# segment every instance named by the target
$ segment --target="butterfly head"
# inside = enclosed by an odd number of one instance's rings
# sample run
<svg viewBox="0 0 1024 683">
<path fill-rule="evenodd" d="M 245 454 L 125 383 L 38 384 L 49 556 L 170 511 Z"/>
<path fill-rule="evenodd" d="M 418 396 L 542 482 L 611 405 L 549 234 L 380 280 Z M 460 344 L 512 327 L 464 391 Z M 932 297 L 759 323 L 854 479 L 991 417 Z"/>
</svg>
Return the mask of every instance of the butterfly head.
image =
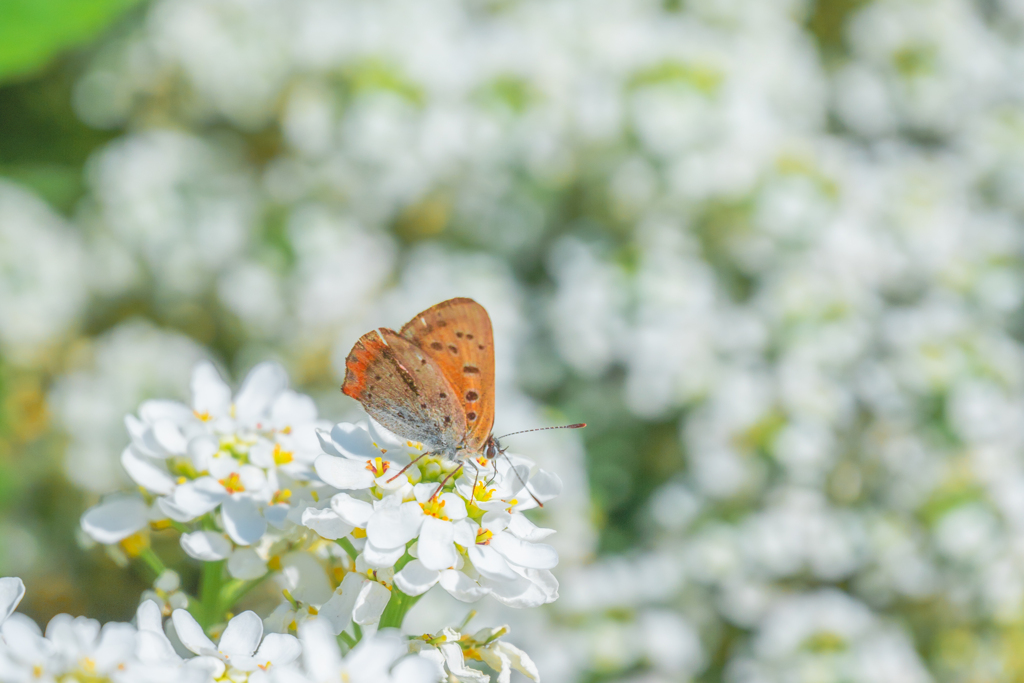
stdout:
<svg viewBox="0 0 1024 683">
<path fill-rule="evenodd" d="M 485 444 L 484 451 L 485 457 L 489 460 L 494 460 L 499 455 L 503 454 L 506 449 L 502 447 L 497 437 L 491 435 Z"/>
</svg>

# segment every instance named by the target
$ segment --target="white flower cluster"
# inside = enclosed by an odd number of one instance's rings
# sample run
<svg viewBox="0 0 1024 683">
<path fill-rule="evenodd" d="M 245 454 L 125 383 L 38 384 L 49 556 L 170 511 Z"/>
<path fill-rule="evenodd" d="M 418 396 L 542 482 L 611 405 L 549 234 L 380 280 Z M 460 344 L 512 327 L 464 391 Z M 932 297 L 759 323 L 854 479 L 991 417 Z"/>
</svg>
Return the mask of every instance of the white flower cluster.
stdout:
<svg viewBox="0 0 1024 683">
<path fill-rule="evenodd" d="M 139 558 L 158 574 L 153 590 L 143 597 L 135 626 L 106 624 L 63 616 L 52 621 L 45 638 L 22 618 L 13 620 L 2 633 L 11 648 L 5 655 L 20 672 L 44 671 L 57 679 L 81 671 L 112 680 L 218 680 L 226 674 L 231 681 L 436 680 L 445 670 L 463 680 L 489 681 L 489 675 L 466 666 L 467 656 L 488 664 L 506 682 L 513 667 L 538 680 L 537 670 L 526 654 L 500 639 L 508 627 L 464 635 L 450 628 L 419 642 L 416 657 L 395 662 L 410 649 L 405 640 L 385 629 L 401 627 L 406 611 L 436 583 L 461 601 L 471 602 L 488 595 L 511 607 L 534 607 L 556 600 L 559 586 L 550 571 L 559 561 L 555 549 L 540 542 L 554 531 L 537 527 L 522 513 L 556 496 L 562 487 L 558 478 L 511 454 L 493 462 L 482 457 L 462 465 L 424 452 L 422 445 L 402 440 L 374 424 L 338 424 L 326 432 L 311 399 L 290 390 L 282 367 L 269 362 L 254 367 L 234 396 L 211 363 L 202 362 L 192 372 L 192 405 L 165 400 L 149 400 L 125 420 L 131 439 L 120 460 L 142 495 L 113 495 L 84 513 L 81 523 L 84 532 L 116 553 Z M 184 595 L 175 573 L 167 569 L 149 544 L 150 533 L 178 530 L 183 551 L 206 565 L 198 597 Z M 221 622 L 245 593 L 273 576 L 283 585 L 281 604 L 263 619 L 250 610 Z M 165 637 L 161 619 L 170 614 L 178 649 Z M 75 633 L 82 651 L 55 656 Z M 205 633 L 223 628 L 216 645 Z M 341 660 L 339 642 L 353 650 Z"/>
<path fill-rule="evenodd" d="M 1024 13 L 1014 0 L 871 0 L 847 3 L 800 0 L 578 0 L 414 3 L 407 0 L 157 0 L 139 23 L 103 46 L 76 90 L 76 108 L 84 121 L 129 130 L 95 154 L 79 214 L 84 244 L 20 191 L 0 192 L 0 348 L 43 349 L 76 327 L 87 290 L 102 298 L 142 291 L 163 320 L 207 305 L 242 328 L 241 364 L 267 343 L 335 377 L 369 310 L 399 321 L 446 296 L 468 293 L 486 303 L 495 321 L 502 410 L 532 410 L 512 384 L 604 410 L 587 466 L 559 465 L 577 504 L 558 518 L 562 601 L 510 617 L 543 670 L 568 681 L 633 675 L 666 682 L 704 675 L 737 683 L 799 680 L 880 683 L 1024 676 L 1018 645 L 1024 598 L 1021 332 L 1024 147 L 1020 78 Z M 282 384 L 243 388 L 263 406 L 247 416 L 196 392 L 193 406 L 146 405 L 134 419 L 125 466 L 146 493 L 105 503 L 86 517 L 86 528 L 146 560 L 146 536 L 169 526 L 182 531 L 186 551 L 210 565 L 223 560 L 226 597 L 271 574 L 291 595 L 266 621 L 267 630 L 288 633 L 324 613 L 347 635 L 391 618 L 385 603 L 436 584 L 456 596 L 532 606 L 555 596 L 542 530 L 524 526 L 517 471 L 540 499 L 552 491 L 545 475 L 519 461 L 479 466 L 493 498 L 475 493 L 472 466 L 433 497 L 450 464 L 426 459 L 391 480 L 419 451 L 370 425 L 341 425 L 318 437 L 317 415 L 294 394 L 275 410 Z M 131 341 L 138 324 L 125 322 L 95 343 L 95 367 L 61 378 L 51 400 L 72 439 L 67 469 L 75 482 L 96 492 L 112 488 L 120 415 L 148 396 L 175 395 L 158 368 L 199 361 L 204 352 L 162 332 Z M 632 554 L 591 560 L 602 520 L 625 518 Z M 155 563 L 166 614 L 184 605 L 173 575 Z M 588 476 L 599 514 L 586 514 Z M 643 479 L 666 479 L 647 500 Z M 657 434 L 641 454 L 634 435 Z"/>
</svg>

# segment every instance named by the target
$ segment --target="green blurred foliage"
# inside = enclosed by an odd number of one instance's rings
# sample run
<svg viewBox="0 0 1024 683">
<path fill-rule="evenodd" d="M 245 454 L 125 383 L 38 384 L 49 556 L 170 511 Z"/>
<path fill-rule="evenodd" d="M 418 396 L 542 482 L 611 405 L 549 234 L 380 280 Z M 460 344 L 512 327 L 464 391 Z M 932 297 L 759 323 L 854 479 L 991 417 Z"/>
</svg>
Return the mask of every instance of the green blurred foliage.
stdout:
<svg viewBox="0 0 1024 683">
<path fill-rule="evenodd" d="M 60 52 L 92 40 L 127 10 L 139 3 L 139 0 L 3 0 L 0 4 L 0 84 L 25 77 L 45 66 Z"/>
</svg>

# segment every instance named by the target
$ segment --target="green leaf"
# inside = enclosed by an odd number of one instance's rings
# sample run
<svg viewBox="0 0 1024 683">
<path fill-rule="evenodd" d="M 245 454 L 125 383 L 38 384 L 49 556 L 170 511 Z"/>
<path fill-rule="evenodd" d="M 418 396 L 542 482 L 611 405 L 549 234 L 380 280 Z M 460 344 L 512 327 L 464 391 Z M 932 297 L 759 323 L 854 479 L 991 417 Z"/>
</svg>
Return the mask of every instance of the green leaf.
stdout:
<svg viewBox="0 0 1024 683">
<path fill-rule="evenodd" d="M 60 52 L 88 42 L 140 0 L 0 0 L 0 82 L 10 81 L 28 75 L 44 66 Z"/>
</svg>

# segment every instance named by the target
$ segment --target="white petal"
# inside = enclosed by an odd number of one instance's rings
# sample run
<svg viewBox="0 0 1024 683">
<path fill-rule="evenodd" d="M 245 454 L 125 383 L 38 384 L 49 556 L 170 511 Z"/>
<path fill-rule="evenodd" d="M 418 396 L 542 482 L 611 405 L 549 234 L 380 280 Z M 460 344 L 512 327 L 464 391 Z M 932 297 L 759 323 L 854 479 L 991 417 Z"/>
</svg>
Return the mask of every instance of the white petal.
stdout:
<svg viewBox="0 0 1024 683">
<path fill-rule="evenodd" d="M 184 670 L 190 674 L 184 680 L 189 681 L 193 680 L 191 676 L 192 672 L 199 672 L 198 681 L 216 681 L 221 679 L 226 670 L 226 666 L 220 659 L 215 656 L 199 656 L 185 661 L 183 667 Z"/>
<path fill-rule="evenodd" d="M 355 460 L 323 454 L 314 460 L 314 469 L 319 477 L 327 484 L 336 488 L 346 490 L 363 489 L 371 487 L 374 482 L 374 474 L 366 468 L 366 462 L 361 460 Z"/>
<path fill-rule="evenodd" d="M 464 519 L 454 523 L 454 539 L 455 543 L 467 548 L 475 544 L 477 536 L 477 530 L 478 528 L 472 520 Z"/>
<path fill-rule="evenodd" d="M 232 552 L 227 564 L 228 572 L 233 578 L 245 580 L 253 580 L 262 577 L 267 571 L 267 563 L 260 557 L 256 551 L 251 548 L 237 548 Z"/>
<path fill-rule="evenodd" d="M 341 632 L 331 633 L 327 624 L 321 618 L 299 624 L 298 632 L 303 648 L 303 662 L 306 672 L 316 681 L 327 681 L 336 678 L 341 667 L 341 654 L 335 636 Z"/>
<path fill-rule="evenodd" d="M 489 592 L 487 589 L 479 585 L 467 576 L 461 572 L 456 570 L 444 570 L 441 573 L 439 582 L 444 589 L 455 598 L 465 602 L 472 602 L 478 600 Z"/>
<path fill-rule="evenodd" d="M 269 415 L 269 409 L 274 399 L 287 388 L 288 379 L 287 374 L 283 367 L 276 363 L 270 362 L 264 362 L 253 368 L 246 377 L 235 400 L 236 418 L 244 424 L 252 424 Z"/>
<path fill-rule="evenodd" d="M 262 468 L 270 468 L 275 466 L 274 455 L 274 444 L 262 438 L 248 450 L 248 459 L 252 464 Z"/>
<path fill-rule="evenodd" d="M 245 656 L 252 655 L 256 650 L 263 635 L 263 623 L 259 616 L 254 612 L 250 610 L 241 613 L 230 620 L 221 637 L 218 647 L 220 652 L 230 657 L 240 655 Z"/>
<path fill-rule="evenodd" d="M 229 414 L 231 399 L 231 389 L 224 381 L 212 363 L 205 361 L 199 364 L 194 368 L 191 379 L 192 406 L 196 412 L 207 413 L 213 417 L 223 417 Z"/>
<path fill-rule="evenodd" d="M 333 442 L 329 434 L 321 429 L 316 429 L 315 433 L 320 446 L 324 453 L 338 457 L 345 457 Z"/>
<path fill-rule="evenodd" d="M 511 522 L 511 515 L 507 510 L 502 509 L 498 510 L 492 510 L 485 513 L 481 520 L 481 527 L 496 533 L 505 529 Z"/>
<path fill-rule="evenodd" d="M 511 515 L 508 525 L 508 530 L 517 537 L 525 541 L 538 542 L 556 532 L 552 529 L 540 528 L 535 525 L 524 515 L 518 512 Z"/>
<path fill-rule="evenodd" d="M 231 553 L 232 547 L 231 542 L 222 534 L 211 531 L 195 531 L 181 536 L 180 543 L 182 548 L 189 556 L 199 560 L 209 562 L 223 560 Z"/>
<path fill-rule="evenodd" d="M 267 530 L 267 522 L 260 513 L 252 499 L 234 496 L 224 501 L 221 507 L 224 526 L 225 530 L 234 542 L 239 545 L 249 545 L 259 540 Z"/>
<path fill-rule="evenodd" d="M 302 650 L 300 642 L 292 635 L 271 633 L 265 636 L 255 656 L 257 659 L 272 663 L 276 666 L 284 666 L 296 660 L 301 654 Z"/>
<path fill-rule="evenodd" d="M 192 410 L 187 406 L 177 401 L 162 400 L 148 400 L 142 403 L 139 412 L 142 421 L 150 425 L 165 419 L 178 424 L 185 424 L 195 420 Z"/>
<path fill-rule="evenodd" d="M 331 429 L 331 439 L 341 453 L 352 458 L 372 458 L 381 455 L 380 451 L 374 444 L 372 439 L 365 426 L 346 423 L 338 423 Z"/>
<path fill-rule="evenodd" d="M 103 544 L 112 544 L 120 541 L 145 527 L 148 522 L 148 509 L 144 501 L 135 497 L 116 497 L 105 501 L 84 512 L 80 522 L 82 530 L 96 541 Z"/>
<path fill-rule="evenodd" d="M 333 590 L 325 568 L 320 560 L 310 552 L 301 550 L 296 550 L 281 556 L 282 568 L 282 573 L 287 580 L 287 586 L 295 599 L 301 602 L 319 605 L 327 601 L 332 594 Z"/>
<path fill-rule="evenodd" d="M 401 546 L 391 549 L 384 549 L 378 548 L 371 542 L 367 542 L 364 547 L 361 556 L 370 568 L 381 569 L 392 567 L 405 553 L 405 547 Z"/>
<path fill-rule="evenodd" d="M 519 539 L 507 532 L 500 532 L 491 538 L 490 546 L 512 563 L 524 567 L 540 569 L 549 569 L 555 567 L 558 562 L 558 555 L 556 550 L 550 545 L 526 542 Z"/>
<path fill-rule="evenodd" d="M 196 517 L 189 512 L 174 504 L 171 496 L 156 499 L 157 507 L 163 515 L 175 521 L 185 523 L 192 521 Z"/>
<path fill-rule="evenodd" d="M 136 614 L 136 625 L 139 631 L 145 631 L 158 632 L 163 634 L 161 609 L 155 601 L 151 600 L 145 600 L 138 606 Z"/>
<path fill-rule="evenodd" d="M 539 682 L 539 672 L 536 666 L 529 656 L 523 651 L 516 647 L 504 641 L 498 641 L 494 646 L 508 656 L 511 662 L 512 667 L 535 682 Z"/>
<path fill-rule="evenodd" d="M 379 548 L 394 548 L 405 545 L 409 541 L 416 537 L 424 517 L 422 509 L 418 503 L 410 501 L 395 509 L 378 510 L 369 521 L 366 528 L 368 539 Z"/>
<path fill-rule="evenodd" d="M 353 610 L 353 621 L 362 625 L 378 624 L 381 615 L 391 597 L 391 592 L 384 586 L 376 581 L 366 581 L 358 595 Z"/>
<path fill-rule="evenodd" d="M 345 493 L 340 493 L 331 498 L 331 508 L 346 522 L 354 527 L 364 528 L 373 513 L 373 506 L 368 502 L 356 499 Z"/>
<path fill-rule="evenodd" d="M 317 418 L 317 409 L 315 403 L 310 397 L 290 390 L 285 390 L 277 397 L 271 408 L 271 417 L 277 425 L 293 425 L 314 422 Z"/>
<path fill-rule="evenodd" d="M 510 683 L 511 677 L 511 662 L 508 656 L 504 653 L 491 646 L 486 648 L 480 648 L 478 651 L 483 661 L 492 669 L 499 672 L 498 679 L 498 683 Z"/>
<path fill-rule="evenodd" d="M 126 623 L 110 622 L 103 625 L 99 636 L 99 640 L 92 652 L 91 657 L 98 671 L 111 671 L 133 659 L 137 647 L 136 630 L 132 625 Z"/>
<path fill-rule="evenodd" d="M 457 556 L 454 545 L 454 527 L 452 523 L 428 516 L 424 518 L 417 543 L 418 557 L 425 567 L 436 570 L 442 570 L 453 566 L 457 560 Z"/>
<path fill-rule="evenodd" d="M 244 464 L 239 469 L 239 479 L 247 492 L 256 495 L 269 493 L 269 485 L 266 471 L 262 468 L 249 464 Z"/>
<path fill-rule="evenodd" d="M 377 447 L 384 449 L 407 449 L 408 440 L 395 434 L 375 421 L 370 418 L 366 423 L 365 427 L 371 438 Z"/>
<path fill-rule="evenodd" d="M 344 577 L 341 584 L 335 591 L 331 598 L 322 605 L 319 611 L 319 616 L 328 622 L 334 635 L 338 635 L 348 627 L 352 620 L 352 615 L 356 600 L 362 588 L 363 583 L 369 580 L 356 572 L 349 572 Z"/>
<path fill-rule="evenodd" d="M 423 594 L 440 580 L 440 572 L 428 569 L 418 560 L 411 560 L 394 577 L 394 583 L 405 594 L 414 596 Z"/>
<path fill-rule="evenodd" d="M 22 599 L 25 593 L 25 586 L 21 579 L 17 577 L 4 577 L 0 579 L 0 624 L 2 624 L 14 611 Z"/>
<path fill-rule="evenodd" d="M 121 454 L 121 463 L 129 476 L 135 483 L 153 493 L 160 495 L 169 495 L 175 487 L 175 480 L 168 472 L 163 462 L 143 455 L 133 446 L 129 446 Z"/>
<path fill-rule="evenodd" d="M 181 661 L 181 657 L 176 653 L 170 641 L 163 632 L 155 632 L 141 629 L 137 635 L 137 649 L 136 654 L 140 662 L 144 664 L 166 664 L 172 666 Z"/>
<path fill-rule="evenodd" d="M 439 498 L 444 504 L 444 515 L 454 522 L 463 519 L 467 516 L 467 512 L 464 499 L 460 496 L 451 492 L 441 493 Z"/>
<path fill-rule="evenodd" d="M 172 501 L 174 505 L 195 517 L 199 517 L 216 508 L 228 495 L 224 487 L 211 477 L 205 476 L 181 485 L 176 488 L 172 496 Z"/>
<path fill-rule="evenodd" d="M 172 622 L 178 638 L 184 646 L 194 653 L 200 655 L 215 655 L 217 651 L 216 646 L 205 634 L 202 628 L 189 612 L 182 609 L 175 609 L 172 614 Z"/>
<path fill-rule="evenodd" d="M 312 507 L 308 507 L 302 512 L 301 523 L 315 532 L 322 537 L 331 540 L 336 540 L 350 534 L 354 527 L 346 522 L 331 508 L 319 509 Z"/>
<path fill-rule="evenodd" d="M 201 471 L 208 470 L 215 459 L 214 457 L 220 449 L 219 441 L 213 434 L 201 434 L 192 438 L 189 442 L 187 450 L 188 454 L 197 470 Z"/>
<path fill-rule="evenodd" d="M 188 443 L 184 435 L 178 425 L 170 420 L 163 419 L 156 422 L 152 425 L 152 433 L 154 438 L 161 448 L 167 453 L 175 455 L 181 455 L 185 454 Z"/>
<path fill-rule="evenodd" d="M 474 544 L 467 548 L 468 557 L 480 574 L 490 579 L 501 581 L 512 581 L 518 579 L 519 575 L 512 570 L 507 563 L 494 549 L 487 545 L 480 545 Z"/>
<path fill-rule="evenodd" d="M 484 683 L 489 680 L 489 676 L 477 670 L 467 667 L 465 663 L 462 649 L 458 643 L 445 643 L 440 644 L 439 648 L 445 660 L 448 670 L 461 681 L 477 681 Z"/>
<path fill-rule="evenodd" d="M 538 470 L 528 481 L 527 487 L 541 502 L 545 502 L 557 496 L 561 493 L 563 485 L 560 479 L 556 474 L 548 472 L 544 470 Z"/>
</svg>

